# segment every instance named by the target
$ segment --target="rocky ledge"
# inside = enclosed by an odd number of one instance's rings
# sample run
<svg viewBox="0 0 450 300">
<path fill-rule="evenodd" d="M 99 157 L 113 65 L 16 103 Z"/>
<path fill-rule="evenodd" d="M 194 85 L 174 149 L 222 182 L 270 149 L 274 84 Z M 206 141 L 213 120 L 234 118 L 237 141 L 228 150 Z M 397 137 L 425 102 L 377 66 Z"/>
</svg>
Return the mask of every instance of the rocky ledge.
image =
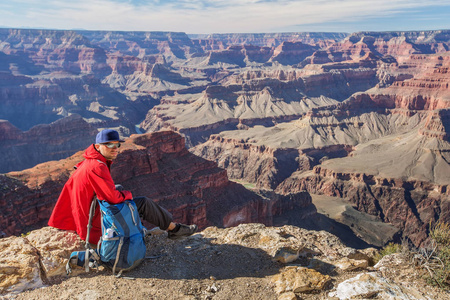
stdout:
<svg viewBox="0 0 450 300">
<path fill-rule="evenodd" d="M 173 241 L 168 239 L 165 231 L 155 230 L 147 241 L 147 259 L 135 269 L 118 278 L 112 275 L 110 271 L 102 269 L 86 273 L 80 268 L 69 277 L 65 275 L 64 265 L 69 254 L 76 249 L 81 249 L 81 243 L 76 234 L 48 227 L 37 230 L 24 237 L 11 237 L 0 240 L 0 297 L 7 299 L 66 299 L 70 298 L 85 299 L 197 299 L 413 299 L 448 299 L 449 293 L 426 285 L 417 269 L 412 266 L 399 254 L 386 256 L 374 266 L 372 258 L 377 251 L 372 248 L 357 250 L 347 247 L 336 237 L 324 231 L 310 231 L 293 226 L 269 227 L 254 223 L 230 228 L 209 227 L 201 232 L 182 240 Z"/>
</svg>

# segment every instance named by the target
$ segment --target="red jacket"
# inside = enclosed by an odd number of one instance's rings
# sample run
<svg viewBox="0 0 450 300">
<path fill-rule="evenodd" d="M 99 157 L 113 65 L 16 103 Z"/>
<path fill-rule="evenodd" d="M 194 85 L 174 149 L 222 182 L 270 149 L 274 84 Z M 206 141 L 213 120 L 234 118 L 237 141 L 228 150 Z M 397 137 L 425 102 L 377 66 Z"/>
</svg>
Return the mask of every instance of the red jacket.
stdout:
<svg viewBox="0 0 450 300">
<path fill-rule="evenodd" d="M 85 150 L 84 156 L 86 158 L 76 166 L 76 170 L 66 183 L 55 206 L 48 223 L 49 226 L 65 230 L 75 230 L 83 240 L 86 240 L 90 206 L 91 202 L 96 194 L 99 200 L 104 200 L 110 203 L 119 203 L 133 198 L 131 192 L 127 191 L 123 191 L 119 192 L 116 188 L 110 173 L 110 166 L 112 162 L 106 160 L 95 148 L 93 144 Z M 91 243 L 96 244 L 101 236 L 101 223 L 98 205 L 94 215 L 89 241 Z"/>
</svg>

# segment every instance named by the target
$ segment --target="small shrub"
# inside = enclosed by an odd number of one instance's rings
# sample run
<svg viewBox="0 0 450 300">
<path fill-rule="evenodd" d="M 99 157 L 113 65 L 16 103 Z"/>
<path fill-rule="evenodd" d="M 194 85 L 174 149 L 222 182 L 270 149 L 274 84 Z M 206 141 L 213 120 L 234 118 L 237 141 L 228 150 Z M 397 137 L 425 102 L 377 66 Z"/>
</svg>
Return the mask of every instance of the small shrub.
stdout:
<svg viewBox="0 0 450 300">
<path fill-rule="evenodd" d="M 23 233 L 21 233 L 21 237 L 25 238 L 26 237 L 32 232 L 30 230 L 29 232 Z"/>
<path fill-rule="evenodd" d="M 439 222 L 435 226 L 430 232 L 431 246 L 426 249 L 421 247 L 418 257 L 419 265 L 427 271 L 428 275 L 426 278 L 428 283 L 434 285 L 444 288 L 450 287 L 450 224 Z"/>
<path fill-rule="evenodd" d="M 450 224 L 446 223 L 442 223 L 440 222 L 436 224 L 436 225 L 433 229 L 430 234 L 430 237 L 440 245 L 449 247 L 450 245 Z"/>
<path fill-rule="evenodd" d="M 391 242 L 382 249 L 375 255 L 374 259 L 375 263 L 376 263 L 381 260 L 384 256 L 396 253 L 402 252 L 403 248 L 402 249 L 402 245 L 393 243 Z"/>
</svg>

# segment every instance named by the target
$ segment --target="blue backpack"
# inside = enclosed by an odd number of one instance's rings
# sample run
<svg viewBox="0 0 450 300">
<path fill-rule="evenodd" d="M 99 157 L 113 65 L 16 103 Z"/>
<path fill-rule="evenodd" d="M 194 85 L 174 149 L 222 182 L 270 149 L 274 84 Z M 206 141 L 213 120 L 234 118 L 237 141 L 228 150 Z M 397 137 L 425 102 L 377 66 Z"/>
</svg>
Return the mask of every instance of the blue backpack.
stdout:
<svg viewBox="0 0 450 300">
<path fill-rule="evenodd" d="M 80 251 L 72 252 L 66 267 L 66 271 L 68 275 L 72 272 L 72 266 L 75 265 L 85 267 L 87 273 L 90 269 L 101 265 L 111 269 L 114 275 L 118 270 L 120 276 L 122 272 L 130 270 L 137 266 L 146 256 L 145 236 L 148 232 L 141 222 L 136 205 L 133 200 L 127 200 L 118 204 L 111 204 L 105 201 L 97 200 L 95 197 L 91 204 L 86 242 L 86 251 Z M 92 226 L 92 220 L 96 207 L 96 203 L 99 203 L 101 215 L 102 236 L 99 241 L 97 249 L 91 249 L 89 242 L 90 230 Z"/>
</svg>

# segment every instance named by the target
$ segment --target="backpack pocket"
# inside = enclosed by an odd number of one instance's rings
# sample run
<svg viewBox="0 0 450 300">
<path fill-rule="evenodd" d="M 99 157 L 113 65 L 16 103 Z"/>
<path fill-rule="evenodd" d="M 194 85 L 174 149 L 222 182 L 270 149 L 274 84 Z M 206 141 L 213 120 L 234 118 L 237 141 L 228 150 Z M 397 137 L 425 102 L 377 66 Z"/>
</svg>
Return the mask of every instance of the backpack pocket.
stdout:
<svg viewBox="0 0 450 300">
<path fill-rule="evenodd" d="M 116 266 L 116 270 L 129 270 L 133 268 L 139 264 L 145 257 L 146 253 L 146 249 L 144 240 L 142 235 L 138 234 L 130 237 L 125 237 L 122 241 L 122 243 L 119 242 L 119 248 L 118 246 L 120 252 L 118 253 L 119 257 Z"/>
<path fill-rule="evenodd" d="M 99 201 L 102 214 L 102 234 L 100 251 L 99 251 L 102 262 L 113 269 L 113 272 L 121 270 L 128 270 L 133 268 L 139 264 L 145 257 L 146 252 L 146 248 L 144 239 L 145 229 L 142 225 L 134 201 L 127 201 L 117 204 L 110 204 L 104 201 Z"/>
<path fill-rule="evenodd" d="M 101 259 L 104 262 L 108 262 L 116 259 L 116 256 L 118 249 L 120 243 L 121 237 L 117 236 L 112 238 L 102 237 L 100 251 L 99 251 Z"/>
</svg>

